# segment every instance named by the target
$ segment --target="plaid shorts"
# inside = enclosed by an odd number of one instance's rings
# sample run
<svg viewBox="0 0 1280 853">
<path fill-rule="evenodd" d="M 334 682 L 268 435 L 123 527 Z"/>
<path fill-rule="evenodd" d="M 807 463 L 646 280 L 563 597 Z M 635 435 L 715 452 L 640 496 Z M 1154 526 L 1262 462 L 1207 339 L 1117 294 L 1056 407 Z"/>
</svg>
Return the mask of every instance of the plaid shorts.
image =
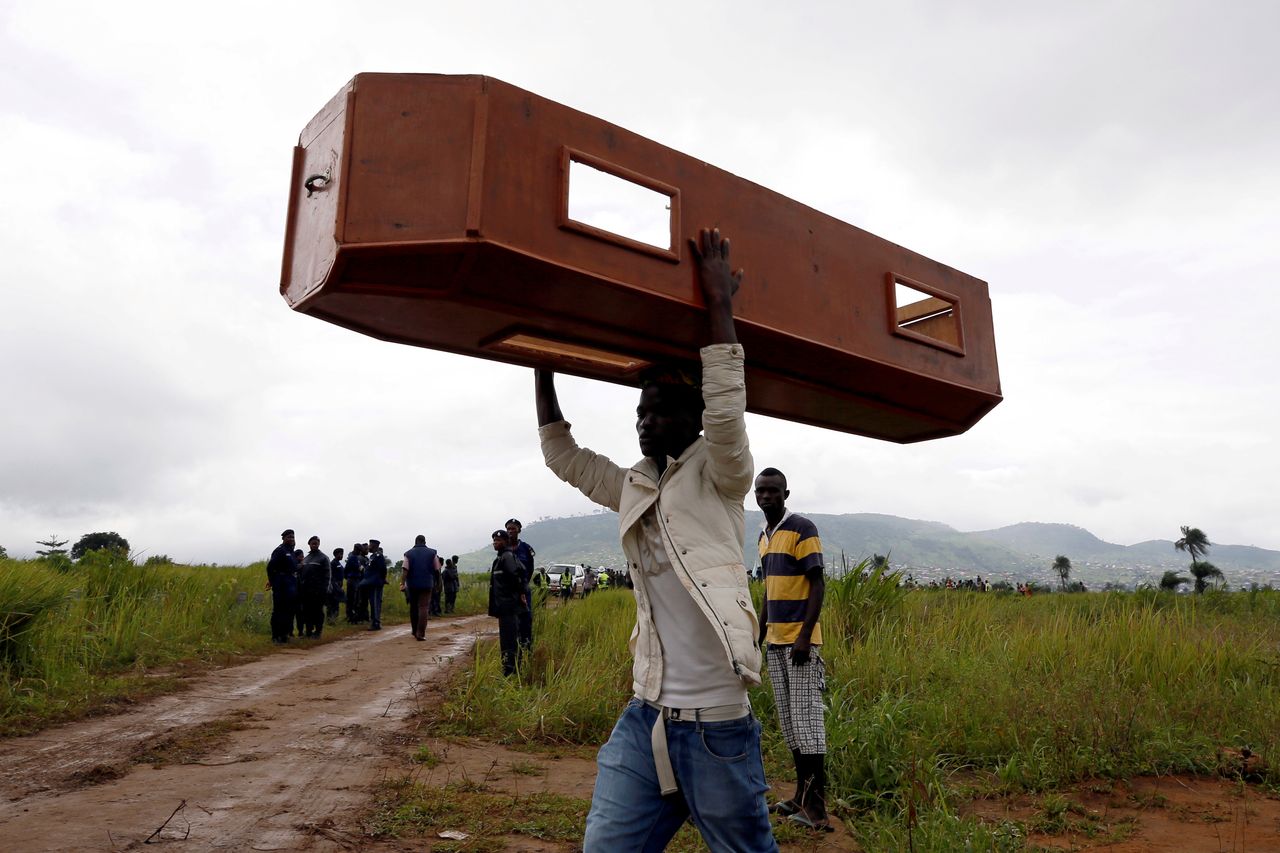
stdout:
<svg viewBox="0 0 1280 853">
<path fill-rule="evenodd" d="M 826 754 L 826 740 L 822 694 L 825 690 L 825 665 L 818 646 L 810 646 L 810 663 L 800 666 L 793 665 L 790 658 L 792 645 L 771 645 L 767 649 L 767 665 L 783 735 L 788 748 L 804 754 Z"/>
</svg>

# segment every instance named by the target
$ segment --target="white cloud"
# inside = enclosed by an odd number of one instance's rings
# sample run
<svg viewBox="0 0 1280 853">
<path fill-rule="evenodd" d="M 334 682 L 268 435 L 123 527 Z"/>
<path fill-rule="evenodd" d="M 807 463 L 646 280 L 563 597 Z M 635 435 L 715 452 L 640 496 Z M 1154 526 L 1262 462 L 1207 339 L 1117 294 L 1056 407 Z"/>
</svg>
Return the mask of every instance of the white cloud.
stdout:
<svg viewBox="0 0 1280 853">
<path fill-rule="evenodd" d="M 487 73 L 627 127 L 990 281 L 1006 401 L 966 436 L 903 448 L 753 416 L 750 424 L 757 461 L 786 469 L 805 509 L 886 512 L 979 529 L 1025 520 L 1075 522 L 1117 543 L 1172 535 L 1180 523 L 1199 525 L 1215 540 L 1278 547 L 1270 485 L 1280 474 L 1271 442 L 1280 413 L 1269 318 L 1280 312 L 1280 177 L 1272 162 L 1280 144 L 1280 57 L 1269 45 L 1280 15 L 1271 3 L 1010 4 L 809 4 L 795 11 L 764 3 L 656 4 L 619 11 L 599 4 L 492 4 L 483 11 L 442 4 L 227 4 L 201 9 L 146 2 L 104 6 L 19 0 L 0 11 L 0 155 L 8 166 L 0 212 L 0 508 L 0 543 L 20 555 L 47 533 L 118 529 L 137 547 L 192 560 L 243 561 L 264 555 L 283 525 L 320 533 L 327 546 L 425 533 L 447 550 L 470 550 L 500 521 L 590 510 L 590 504 L 543 469 L 534 435 L 530 376 L 520 369 L 382 343 L 289 312 L 276 294 L 291 146 L 304 123 L 354 73 L 371 69 Z M 630 421 L 634 391 L 564 379 L 564 405 L 582 440 L 629 463 L 637 453 Z"/>
</svg>

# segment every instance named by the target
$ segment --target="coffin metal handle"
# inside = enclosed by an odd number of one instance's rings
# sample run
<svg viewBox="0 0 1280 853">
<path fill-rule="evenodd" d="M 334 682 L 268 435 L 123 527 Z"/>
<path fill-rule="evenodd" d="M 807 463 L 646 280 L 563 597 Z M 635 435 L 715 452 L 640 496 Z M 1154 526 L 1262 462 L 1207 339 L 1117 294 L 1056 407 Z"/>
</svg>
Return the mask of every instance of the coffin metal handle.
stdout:
<svg viewBox="0 0 1280 853">
<path fill-rule="evenodd" d="M 330 174 L 313 174 L 304 181 L 304 187 L 307 191 L 307 197 L 311 198 L 315 192 L 323 190 L 330 183 L 331 179 Z"/>
</svg>

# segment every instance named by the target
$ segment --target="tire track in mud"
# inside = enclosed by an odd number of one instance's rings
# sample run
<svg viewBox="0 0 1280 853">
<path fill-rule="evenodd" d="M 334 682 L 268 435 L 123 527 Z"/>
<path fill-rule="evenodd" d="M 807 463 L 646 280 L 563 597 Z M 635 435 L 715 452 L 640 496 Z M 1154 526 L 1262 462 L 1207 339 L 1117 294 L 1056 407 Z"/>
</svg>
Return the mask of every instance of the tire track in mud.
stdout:
<svg viewBox="0 0 1280 853">
<path fill-rule="evenodd" d="M 429 691 L 442 682 L 452 664 L 470 653 L 478 634 L 491 632 L 491 620 L 477 616 L 432 620 L 426 642 L 414 642 L 406 625 L 353 635 L 310 649 L 289 649 L 199 677 L 188 691 L 155 699 L 122 714 L 63 725 L 29 736 L 0 742 L 0 837 L 8 851 L 114 851 L 138 849 L 149 839 L 176 850 L 344 850 L 360 845 L 351 819 L 366 806 L 369 790 L 404 760 L 389 752 L 405 744 L 404 721 Z M 134 762 L 160 740 L 216 728 L 216 745 L 196 763 L 155 766 Z"/>
</svg>

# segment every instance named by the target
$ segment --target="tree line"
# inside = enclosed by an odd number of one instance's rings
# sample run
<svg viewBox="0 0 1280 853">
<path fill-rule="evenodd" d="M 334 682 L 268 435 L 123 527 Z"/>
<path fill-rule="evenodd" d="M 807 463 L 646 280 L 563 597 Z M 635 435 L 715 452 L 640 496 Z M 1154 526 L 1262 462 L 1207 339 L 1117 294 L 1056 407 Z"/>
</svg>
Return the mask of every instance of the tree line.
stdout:
<svg viewBox="0 0 1280 853">
<path fill-rule="evenodd" d="M 70 547 L 69 553 L 65 547 L 70 540 L 60 539 L 55 533 L 42 540 L 37 540 L 36 544 L 42 547 L 35 552 L 39 558 L 50 559 L 68 558 L 72 560 L 79 560 L 92 551 L 109 551 L 128 557 L 132 554 L 128 539 L 114 531 L 86 533 Z M 146 565 L 168 564 L 173 562 L 167 555 L 153 555 L 146 560 Z M 8 556 L 0 546 L 0 557 Z"/>
<path fill-rule="evenodd" d="M 1173 543 L 1174 549 L 1190 554 L 1189 578 L 1174 570 L 1165 571 L 1159 582 L 1159 589 L 1174 591 L 1189 583 L 1193 583 L 1193 591 L 1197 594 L 1204 593 L 1213 579 L 1223 579 L 1223 572 L 1205 559 L 1212 544 L 1205 533 L 1199 528 L 1184 525 L 1180 527 L 1181 537 Z M 70 560 L 80 560 L 90 551 L 105 550 L 114 551 L 127 556 L 131 553 L 128 539 L 114 531 L 86 533 L 71 546 L 69 553 Z M 56 558 L 69 556 L 65 546 L 69 541 L 52 535 L 43 540 L 39 540 L 35 543 L 43 547 L 35 552 L 41 558 Z M 1070 590 L 1071 560 L 1065 555 L 1056 555 L 1051 568 L 1059 578 L 1060 588 L 1064 591 Z M 146 560 L 145 565 L 169 564 L 173 561 L 166 555 L 153 555 Z M 887 558 L 877 554 L 873 561 L 876 566 L 887 566 Z M 4 547 L 0 545 L 0 558 L 8 557 Z"/>
<path fill-rule="evenodd" d="M 1176 591 L 1185 584 L 1194 582 L 1194 592 L 1201 595 L 1208 587 L 1211 579 L 1223 579 L 1223 572 L 1204 558 L 1212 544 L 1205 533 L 1199 528 L 1183 525 L 1180 529 L 1182 536 L 1172 544 L 1175 549 L 1189 554 L 1192 560 L 1189 569 L 1191 579 L 1174 570 L 1165 571 L 1159 583 L 1159 588 L 1168 591 Z M 1064 555 L 1056 555 L 1051 568 L 1059 578 L 1061 590 L 1067 590 L 1072 567 L 1070 559 Z"/>
</svg>

